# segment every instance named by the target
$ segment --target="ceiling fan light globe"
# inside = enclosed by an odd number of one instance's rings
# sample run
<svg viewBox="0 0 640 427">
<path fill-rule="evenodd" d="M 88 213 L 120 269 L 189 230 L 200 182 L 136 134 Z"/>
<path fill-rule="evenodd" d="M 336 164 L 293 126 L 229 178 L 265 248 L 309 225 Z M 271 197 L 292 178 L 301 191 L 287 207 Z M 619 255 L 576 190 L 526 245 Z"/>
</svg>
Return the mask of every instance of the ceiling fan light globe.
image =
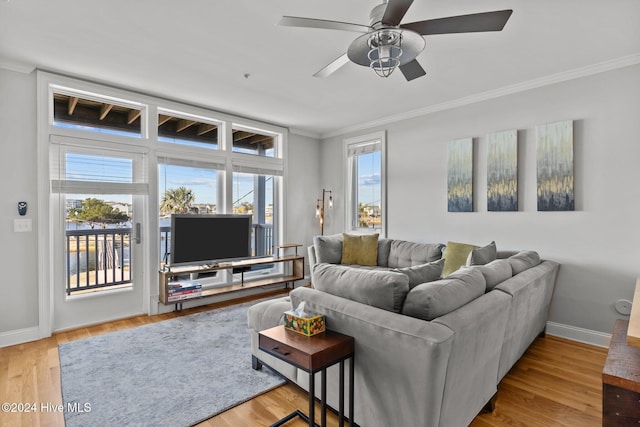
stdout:
<svg viewBox="0 0 640 427">
<path fill-rule="evenodd" d="M 370 49 L 368 56 L 370 60 L 370 66 L 380 77 L 389 77 L 395 69 L 400 63 L 400 57 L 402 54 L 402 49 L 396 46 L 379 46 L 381 47 Z"/>
</svg>

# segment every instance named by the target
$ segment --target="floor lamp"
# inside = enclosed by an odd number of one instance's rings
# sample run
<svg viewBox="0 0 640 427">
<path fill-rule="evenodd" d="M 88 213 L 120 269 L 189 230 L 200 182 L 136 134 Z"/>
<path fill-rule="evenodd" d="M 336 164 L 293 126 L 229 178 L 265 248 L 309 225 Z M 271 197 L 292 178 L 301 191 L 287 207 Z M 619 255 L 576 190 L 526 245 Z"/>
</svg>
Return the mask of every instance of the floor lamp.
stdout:
<svg viewBox="0 0 640 427">
<path fill-rule="evenodd" d="M 333 202 L 332 191 L 323 189 L 322 192 L 322 198 L 317 199 L 316 212 L 316 216 L 319 220 L 321 231 L 321 235 L 323 235 L 324 229 L 325 207 L 326 198 L 325 197 L 327 193 L 329 194 L 328 201 L 328 208 L 333 208 Z"/>
</svg>

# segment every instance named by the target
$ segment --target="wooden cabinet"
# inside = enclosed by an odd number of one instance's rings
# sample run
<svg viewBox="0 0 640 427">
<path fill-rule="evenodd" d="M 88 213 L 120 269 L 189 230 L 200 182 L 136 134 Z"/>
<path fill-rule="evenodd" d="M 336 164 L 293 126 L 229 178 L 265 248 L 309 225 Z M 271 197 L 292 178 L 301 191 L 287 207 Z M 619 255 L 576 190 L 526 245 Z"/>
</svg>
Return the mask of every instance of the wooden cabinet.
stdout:
<svg viewBox="0 0 640 427">
<path fill-rule="evenodd" d="M 196 298 L 201 298 L 209 296 L 223 294 L 251 288 L 256 288 L 278 284 L 283 284 L 287 285 L 296 281 L 304 279 L 304 256 L 293 256 L 267 257 L 224 263 L 208 266 L 174 267 L 167 271 L 159 271 L 159 299 L 161 303 L 169 305 L 172 304 L 179 304 L 188 300 L 176 301 L 169 301 L 169 284 L 175 280 L 188 280 L 188 276 L 192 273 L 207 273 L 227 269 L 245 269 L 255 266 L 273 264 L 284 264 L 283 270 L 285 273 L 281 274 L 277 274 L 245 281 L 243 273 L 241 282 L 231 285 L 207 289 L 203 289 Z"/>
<path fill-rule="evenodd" d="M 627 345 L 627 331 L 630 323 L 625 320 L 616 320 L 607 357 L 603 372 L 603 426 L 623 426 L 640 425 L 640 348 Z"/>
</svg>

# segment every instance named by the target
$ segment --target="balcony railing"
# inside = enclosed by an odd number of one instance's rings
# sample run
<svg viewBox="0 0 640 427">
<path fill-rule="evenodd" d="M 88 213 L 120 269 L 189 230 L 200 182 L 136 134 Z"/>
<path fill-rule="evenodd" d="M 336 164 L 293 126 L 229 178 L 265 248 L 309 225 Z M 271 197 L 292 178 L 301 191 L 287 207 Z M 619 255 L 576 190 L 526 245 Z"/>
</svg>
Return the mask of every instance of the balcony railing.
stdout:
<svg viewBox="0 0 640 427">
<path fill-rule="evenodd" d="M 68 296 L 76 292 L 102 288 L 106 288 L 131 283 L 130 269 L 131 265 L 130 254 L 131 228 L 116 228 L 110 229 L 66 230 L 66 249 L 67 255 L 66 264 L 66 290 Z"/>
<path fill-rule="evenodd" d="M 84 291 L 102 289 L 131 284 L 131 228 L 66 230 L 66 291 L 67 295 Z M 264 255 L 273 255 L 273 226 L 269 224 L 254 224 L 252 235 L 252 254 L 257 256 Z M 168 254 L 170 250 L 170 226 L 160 227 L 160 248 L 159 259 L 163 262 L 168 261 Z"/>
</svg>

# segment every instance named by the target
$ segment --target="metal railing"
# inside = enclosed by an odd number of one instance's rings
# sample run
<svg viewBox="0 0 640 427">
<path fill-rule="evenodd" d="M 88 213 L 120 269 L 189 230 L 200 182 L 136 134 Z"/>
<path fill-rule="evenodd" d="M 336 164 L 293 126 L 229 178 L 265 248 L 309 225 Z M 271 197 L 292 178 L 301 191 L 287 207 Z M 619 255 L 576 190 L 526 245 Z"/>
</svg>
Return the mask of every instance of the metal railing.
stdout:
<svg viewBox="0 0 640 427">
<path fill-rule="evenodd" d="M 67 295 L 78 292 L 122 285 L 131 283 L 131 264 L 130 249 L 132 228 L 105 229 L 66 230 L 66 291 Z M 252 235 L 252 253 L 257 256 L 273 254 L 273 226 L 269 224 L 254 224 Z M 163 262 L 168 260 L 168 254 L 170 250 L 170 226 L 160 227 L 160 248 L 159 259 Z"/>
<path fill-rule="evenodd" d="M 109 287 L 131 283 L 131 263 L 130 256 L 131 228 L 115 228 L 109 229 L 66 230 L 66 251 L 67 255 L 66 264 L 66 291 L 68 296 L 76 292 Z"/>
</svg>

